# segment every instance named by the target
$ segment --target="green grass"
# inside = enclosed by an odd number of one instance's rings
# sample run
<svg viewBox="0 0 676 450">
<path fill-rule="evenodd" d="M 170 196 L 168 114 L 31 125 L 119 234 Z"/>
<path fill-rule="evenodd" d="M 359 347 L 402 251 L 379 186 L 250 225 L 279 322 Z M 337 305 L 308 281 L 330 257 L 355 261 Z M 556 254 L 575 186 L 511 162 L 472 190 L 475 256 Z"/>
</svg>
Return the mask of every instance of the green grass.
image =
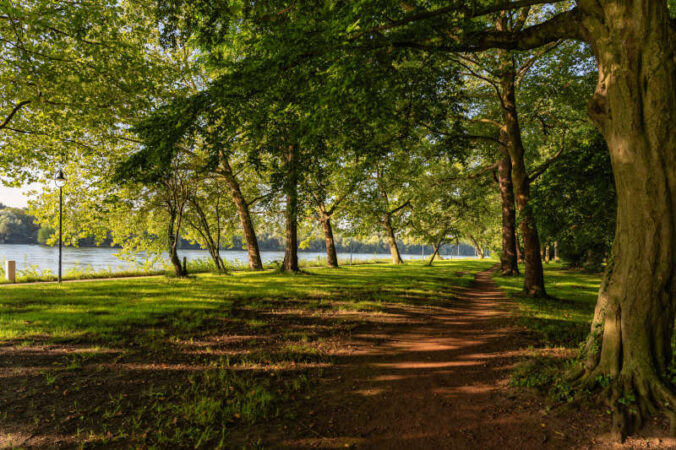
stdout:
<svg viewBox="0 0 676 450">
<path fill-rule="evenodd" d="M 560 263 L 544 264 L 545 287 L 550 298 L 532 298 L 523 296 L 523 277 L 503 277 L 496 273 L 493 280 L 516 301 L 519 311 L 516 319 L 518 324 L 536 332 L 544 346 L 543 350 L 532 350 L 530 354 L 513 372 L 510 381 L 511 386 L 526 388 L 535 388 L 546 394 L 551 403 L 566 403 L 580 397 L 581 393 L 565 379 L 566 370 L 576 364 L 575 351 L 587 336 L 593 315 L 602 274 L 593 274 L 565 269 Z M 524 269 L 520 266 L 522 274 Z"/>
<path fill-rule="evenodd" d="M 239 272 L 228 275 L 199 274 L 189 279 L 149 278 L 70 283 L 59 285 L 7 285 L 0 288 L 0 341 L 25 339 L 39 337 L 55 340 L 93 339 L 114 340 L 124 337 L 130 328 L 159 326 L 167 319 L 176 321 L 178 326 L 185 329 L 199 327 L 201 318 L 215 311 L 227 310 L 236 302 L 251 308 L 268 308 L 279 304 L 302 300 L 297 306 L 304 308 L 321 308 L 321 300 L 339 301 L 346 309 L 373 309 L 383 302 L 404 302 L 429 304 L 450 299 L 449 279 L 456 285 L 467 285 L 473 278 L 473 274 L 455 275 L 456 271 L 474 272 L 490 266 L 491 262 L 469 261 L 444 261 L 430 268 L 413 262 L 399 267 L 390 265 L 362 265 L 332 269 L 308 269 L 305 274 L 289 275 L 273 272 Z"/>
<path fill-rule="evenodd" d="M 555 346 L 576 347 L 587 335 L 597 299 L 597 295 L 602 274 L 592 274 L 568 270 L 560 264 L 551 263 L 545 265 L 544 272 L 546 289 L 551 298 L 528 298 L 521 295 L 523 288 L 523 277 L 503 277 L 498 274 L 494 276 L 495 282 L 512 297 L 516 299 L 520 313 L 517 320 L 519 324 L 541 333 L 545 344 Z M 523 274 L 523 267 L 519 268 Z"/>
<path fill-rule="evenodd" d="M 9 413 L 0 416 L 0 429 L 41 430 L 38 434 L 70 436 L 77 445 L 155 448 L 210 448 L 257 447 L 261 436 L 260 422 L 274 418 L 294 424 L 298 399 L 308 401 L 308 388 L 321 377 L 323 368 L 333 362 L 331 351 L 366 320 L 407 305 L 446 305 L 454 298 L 453 286 L 469 286 L 476 272 L 489 268 L 494 261 L 457 260 L 440 262 L 431 268 L 414 261 L 402 266 L 375 264 L 346 266 L 339 269 L 313 268 L 295 276 L 272 270 L 261 272 L 235 272 L 229 275 L 201 274 L 185 279 L 154 277 L 56 284 L 21 284 L 0 286 L 0 348 L 13 349 L 4 358 L 17 368 L 5 379 L 0 401 Z M 24 355 L 14 361 L 12 351 Z M 67 351 L 51 353 L 51 348 Z"/>
</svg>

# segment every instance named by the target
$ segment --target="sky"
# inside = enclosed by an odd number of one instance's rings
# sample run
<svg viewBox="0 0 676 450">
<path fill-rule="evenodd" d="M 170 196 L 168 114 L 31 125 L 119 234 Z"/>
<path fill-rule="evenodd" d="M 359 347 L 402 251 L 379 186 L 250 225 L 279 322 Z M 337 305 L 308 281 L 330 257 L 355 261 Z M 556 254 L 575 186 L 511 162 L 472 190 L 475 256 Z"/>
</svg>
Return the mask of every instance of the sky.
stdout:
<svg viewBox="0 0 676 450">
<path fill-rule="evenodd" d="M 24 194 L 24 193 L 41 188 L 39 184 L 33 184 L 16 188 L 12 188 L 6 187 L 0 184 L 0 203 L 12 207 L 26 207 L 28 198 Z"/>
</svg>

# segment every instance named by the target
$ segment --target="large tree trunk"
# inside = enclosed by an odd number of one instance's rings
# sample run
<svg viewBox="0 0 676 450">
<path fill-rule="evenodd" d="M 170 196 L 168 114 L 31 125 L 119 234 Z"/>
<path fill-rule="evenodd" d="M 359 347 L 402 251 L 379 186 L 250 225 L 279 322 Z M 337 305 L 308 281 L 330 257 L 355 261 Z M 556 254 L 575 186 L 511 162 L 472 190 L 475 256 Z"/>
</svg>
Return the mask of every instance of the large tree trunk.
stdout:
<svg viewBox="0 0 676 450">
<path fill-rule="evenodd" d="M 338 267 L 338 261 L 334 237 L 332 229 L 331 220 L 331 215 L 322 207 L 320 210 L 320 219 L 325 237 L 327 257 L 327 261 L 328 267 L 334 268 Z"/>
<path fill-rule="evenodd" d="M 391 218 L 389 213 L 385 213 L 383 224 L 384 230 L 385 228 L 388 243 L 391 254 L 393 264 L 404 264 L 400 254 L 396 240 L 396 237 L 391 222 Z"/>
<path fill-rule="evenodd" d="M 676 95 L 674 53 L 674 34 L 670 27 L 666 2 L 651 0 L 599 0 L 580 2 L 583 9 L 582 23 L 586 40 L 591 43 L 600 68 L 596 91 L 589 105 L 589 115 L 605 136 L 610 152 L 618 198 L 617 223 L 614 243 L 599 297 L 590 336 L 586 346 L 585 379 L 591 382 L 599 376 L 610 376 L 613 380 L 611 401 L 614 419 L 614 431 L 619 437 L 641 425 L 642 419 L 656 407 L 661 407 L 672 416 L 672 433 L 676 396 L 666 374 L 672 357 L 671 341 L 674 325 L 674 294 L 676 290 L 676 136 L 674 132 Z M 629 393 L 636 398 L 636 403 L 626 404 Z"/>
<path fill-rule="evenodd" d="M 498 50 L 501 64 L 501 99 L 504 128 L 501 134 L 507 141 L 506 146 L 512 162 L 512 175 L 517 206 L 521 221 L 521 233 L 524 244 L 525 263 L 524 286 L 524 293 L 529 296 L 546 296 L 542 263 L 540 256 L 540 244 L 534 216 L 530 208 L 530 181 L 524 159 L 525 152 L 521 138 L 521 133 L 516 106 L 514 57 L 511 52 L 504 50 Z M 497 29 L 506 29 L 506 19 L 502 17 Z"/>
<path fill-rule="evenodd" d="M 299 272 L 298 257 L 297 222 L 298 202 L 298 196 L 297 149 L 293 146 L 289 146 L 285 155 L 286 178 L 284 182 L 284 191 L 286 198 L 285 218 L 286 230 L 286 236 L 285 255 L 282 270 L 286 272 Z"/>
<path fill-rule="evenodd" d="M 249 209 L 249 205 L 242 194 L 239 183 L 232 170 L 227 157 L 221 157 L 221 169 L 219 172 L 223 177 L 228 186 L 231 197 L 236 206 L 240 220 L 242 229 L 248 252 L 249 267 L 253 270 L 262 270 L 263 267 L 258 244 Z"/>
<path fill-rule="evenodd" d="M 515 243 L 516 247 L 517 261 L 519 263 L 524 263 L 523 248 L 519 239 L 518 233 L 515 232 Z"/>
<path fill-rule="evenodd" d="M 516 227 L 516 215 L 514 203 L 514 196 L 511 172 L 511 157 L 505 156 L 500 162 L 498 168 L 498 178 L 500 189 L 502 208 L 502 242 L 501 265 L 501 274 L 505 276 L 519 275 L 517 256 L 515 229 Z M 505 153 L 507 152 L 505 147 Z"/>
</svg>

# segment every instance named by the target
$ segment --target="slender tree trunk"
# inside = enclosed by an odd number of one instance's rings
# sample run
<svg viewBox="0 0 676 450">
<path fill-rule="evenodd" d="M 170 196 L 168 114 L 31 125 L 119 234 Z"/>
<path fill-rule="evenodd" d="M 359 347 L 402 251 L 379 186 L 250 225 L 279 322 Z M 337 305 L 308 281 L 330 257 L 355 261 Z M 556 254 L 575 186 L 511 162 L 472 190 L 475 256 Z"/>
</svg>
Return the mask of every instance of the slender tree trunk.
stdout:
<svg viewBox="0 0 676 450">
<path fill-rule="evenodd" d="M 167 230 L 168 246 L 170 261 L 171 262 L 177 277 L 184 277 L 186 274 L 178 256 L 177 249 L 178 245 L 177 232 L 178 226 L 176 223 L 178 214 L 175 208 L 169 207 L 170 217 Z"/>
<path fill-rule="evenodd" d="M 540 244 L 534 216 L 529 204 L 530 198 L 530 182 L 525 163 L 524 156 L 525 152 L 521 138 L 521 133 L 516 106 L 515 79 L 515 67 L 513 54 L 509 51 L 498 50 L 501 63 L 501 102 L 503 109 L 504 135 L 507 140 L 507 147 L 512 163 L 512 176 L 517 206 L 521 221 L 521 233 L 524 243 L 525 264 L 524 285 L 524 293 L 529 296 L 546 296 L 542 263 L 540 256 Z M 506 30 L 506 18 L 502 17 L 497 28 Z"/>
<path fill-rule="evenodd" d="M 286 198 L 285 218 L 286 228 L 286 239 L 284 263 L 282 269 L 286 272 L 299 272 L 298 257 L 297 222 L 298 198 L 297 186 L 298 182 L 297 163 L 297 147 L 290 145 L 286 151 L 285 160 L 285 165 L 287 172 L 284 187 L 284 191 Z"/>
<path fill-rule="evenodd" d="M 554 261 L 558 263 L 560 260 L 558 250 L 558 241 L 555 241 L 554 244 Z"/>
<path fill-rule="evenodd" d="M 434 260 L 438 253 L 441 246 L 441 242 L 440 242 L 436 244 L 433 244 L 433 253 L 430 259 L 427 264 L 428 266 L 432 266 L 432 264 Z"/>
<path fill-rule="evenodd" d="M 615 179 L 618 201 L 616 233 L 604 280 L 601 287 L 590 336 L 586 346 L 585 380 L 592 382 L 599 376 L 611 376 L 611 398 L 615 433 L 619 437 L 641 426 L 643 420 L 656 406 L 671 415 L 673 433 L 676 398 L 667 373 L 672 357 L 671 341 L 674 327 L 674 297 L 676 290 L 676 136 L 674 132 L 676 95 L 674 52 L 674 32 L 671 27 L 666 2 L 649 0 L 599 0 L 580 2 L 584 12 L 582 23 L 586 40 L 591 43 L 599 68 L 599 78 L 596 90 L 588 108 L 589 115 L 600 129 L 608 143 Z M 630 394 L 636 402 L 627 402 Z"/>
<path fill-rule="evenodd" d="M 338 261 L 334 237 L 332 229 L 331 220 L 331 215 L 326 211 L 324 207 L 320 207 L 320 219 L 325 237 L 327 257 L 327 261 L 328 267 L 334 268 L 338 267 Z"/>
<path fill-rule="evenodd" d="M 500 161 L 498 168 L 498 177 L 500 189 L 502 208 L 502 242 L 501 265 L 501 272 L 503 276 L 519 275 L 517 256 L 517 247 L 515 230 L 516 228 L 516 217 L 514 196 L 511 172 L 511 159 L 508 155 Z M 506 141 L 506 137 L 501 134 L 501 142 Z M 506 145 L 502 153 L 507 154 Z"/>
<path fill-rule="evenodd" d="M 551 259 L 550 247 L 551 247 L 548 243 L 545 247 L 545 256 L 544 260 L 545 264 L 549 264 Z"/>
<path fill-rule="evenodd" d="M 220 249 L 216 246 L 212 240 L 208 240 L 207 243 L 208 250 L 213 261 L 216 269 L 220 273 L 226 273 L 227 271 L 226 267 L 220 255 Z"/>
<path fill-rule="evenodd" d="M 239 183 L 234 174 L 226 157 L 221 157 L 221 169 L 219 172 L 223 177 L 228 187 L 232 199 L 236 206 L 240 220 L 242 229 L 248 252 L 249 267 L 253 270 L 262 270 L 263 266 L 260 254 L 258 243 L 250 213 L 249 205 L 242 194 Z"/>
<path fill-rule="evenodd" d="M 219 249 L 215 249 L 211 256 L 214 263 L 218 272 L 222 273 L 226 273 L 228 271 L 227 270 L 220 254 L 220 250 Z"/>
<path fill-rule="evenodd" d="M 220 255 L 220 226 L 217 226 L 217 232 L 219 237 L 215 242 L 212 235 L 212 231 L 205 213 L 198 201 L 194 197 L 189 201 L 193 204 L 193 208 L 199 219 L 199 224 L 190 223 L 190 226 L 194 229 L 201 235 L 217 271 L 221 273 L 226 273 L 227 270 L 223 261 Z M 218 207 L 216 207 L 216 212 L 218 216 Z M 217 220 L 221 220 L 218 217 Z"/>
<path fill-rule="evenodd" d="M 386 232 L 387 239 L 391 254 L 393 264 L 404 264 L 400 254 L 396 240 L 396 237 L 393 228 L 391 224 L 391 218 L 389 213 L 385 213 L 383 222 L 383 226 Z"/>
<path fill-rule="evenodd" d="M 214 242 L 210 238 L 204 237 L 204 234 L 202 233 L 205 240 L 205 244 L 214 264 L 217 271 L 221 273 L 226 273 L 226 269 L 222 259 L 220 255 L 220 250 L 216 246 Z"/>
<path fill-rule="evenodd" d="M 484 259 L 484 254 L 483 250 L 476 240 L 473 236 L 474 235 L 469 235 L 469 237 L 475 249 L 475 251 L 477 255 L 480 259 Z"/>
</svg>

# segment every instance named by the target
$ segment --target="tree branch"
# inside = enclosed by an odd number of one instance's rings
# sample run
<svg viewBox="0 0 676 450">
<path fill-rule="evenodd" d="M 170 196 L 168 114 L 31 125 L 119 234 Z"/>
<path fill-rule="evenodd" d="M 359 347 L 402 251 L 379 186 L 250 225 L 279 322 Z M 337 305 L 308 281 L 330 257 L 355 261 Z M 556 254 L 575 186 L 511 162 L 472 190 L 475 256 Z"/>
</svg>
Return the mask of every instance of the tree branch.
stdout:
<svg viewBox="0 0 676 450">
<path fill-rule="evenodd" d="M 561 41 L 555 41 L 557 42 L 552 42 L 546 45 L 536 52 L 520 67 L 518 69 L 516 74 L 515 85 L 519 86 L 522 80 L 527 73 L 533 65 L 535 61 L 547 53 L 555 48 L 559 45 Z"/>
<path fill-rule="evenodd" d="M 579 12 L 577 8 L 561 13 L 542 23 L 528 27 L 520 31 L 506 31 L 486 30 L 469 33 L 460 39 L 457 43 L 450 45 L 427 43 L 412 41 L 401 41 L 392 43 L 394 47 L 412 48 L 426 51 L 453 52 L 475 52 L 498 48 L 509 50 L 529 50 L 563 39 L 570 39 L 583 40 L 579 17 Z"/>
<path fill-rule="evenodd" d="M 420 21 L 434 18 L 453 13 L 459 13 L 463 14 L 463 18 L 470 18 L 477 17 L 505 10 L 510 10 L 547 3 L 557 3 L 564 0 L 520 0 L 518 1 L 503 1 L 493 5 L 480 8 L 469 8 L 459 2 L 454 5 L 441 8 L 435 10 L 416 13 L 412 13 L 402 19 L 393 21 L 385 25 L 371 28 L 359 34 L 360 37 L 363 33 L 384 31 Z"/>
<path fill-rule="evenodd" d="M 465 176 L 451 177 L 436 181 L 434 184 L 436 185 L 440 185 L 445 183 L 450 182 L 456 181 L 461 179 L 464 180 L 476 179 L 488 172 L 491 172 L 498 168 L 500 161 L 499 161 L 487 166 L 482 168 L 471 174 Z"/>
<path fill-rule="evenodd" d="M 21 108 L 30 103 L 31 103 L 32 100 L 26 100 L 20 102 L 16 105 L 14 107 L 10 113 L 0 125 L 0 129 L 2 129 L 6 127 L 13 117 Z"/>
<path fill-rule="evenodd" d="M 271 195 L 270 193 L 267 193 L 254 198 L 247 202 L 247 206 L 251 206 L 257 202 Z"/>
<path fill-rule="evenodd" d="M 561 138 L 560 147 L 556 154 L 542 164 L 531 174 L 528 177 L 529 182 L 533 182 L 536 179 L 549 168 L 549 166 L 559 158 L 563 152 L 565 147 L 564 148 L 565 132 L 564 131 Z"/>
<path fill-rule="evenodd" d="M 492 125 L 498 128 L 502 128 L 503 124 L 496 120 L 488 118 L 471 119 L 467 118 L 469 119 L 464 119 L 469 122 L 473 122 L 484 123 Z"/>
<path fill-rule="evenodd" d="M 422 126 L 434 133 L 452 138 L 474 140 L 488 140 L 500 144 L 501 142 L 497 138 L 489 136 L 483 135 L 457 134 L 450 134 L 446 132 L 423 122 L 417 122 Z"/>
<path fill-rule="evenodd" d="M 396 214 L 399 211 L 408 206 L 410 206 L 410 199 L 409 199 L 404 202 L 404 203 L 390 211 L 387 213 L 390 215 Z"/>
</svg>

